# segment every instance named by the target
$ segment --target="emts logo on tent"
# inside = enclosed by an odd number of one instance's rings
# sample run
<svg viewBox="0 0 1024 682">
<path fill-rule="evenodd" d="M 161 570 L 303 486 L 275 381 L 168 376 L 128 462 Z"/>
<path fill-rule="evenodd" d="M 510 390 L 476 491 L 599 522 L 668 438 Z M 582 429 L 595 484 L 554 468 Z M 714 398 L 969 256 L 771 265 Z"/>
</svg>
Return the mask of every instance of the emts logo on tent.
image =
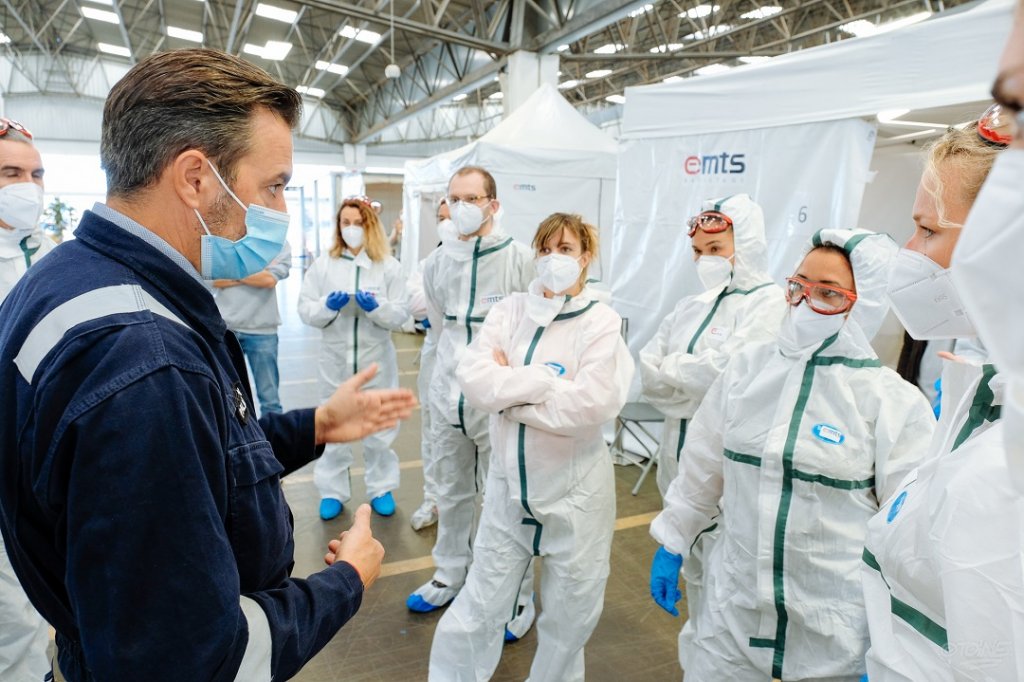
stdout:
<svg viewBox="0 0 1024 682">
<path fill-rule="evenodd" d="M 685 158 L 683 166 L 685 173 L 692 176 L 699 175 L 722 175 L 743 174 L 746 170 L 745 153 L 731 154 L 724 152 L 720 154 L 702 155 L 690 155 Z"/>
</svg>

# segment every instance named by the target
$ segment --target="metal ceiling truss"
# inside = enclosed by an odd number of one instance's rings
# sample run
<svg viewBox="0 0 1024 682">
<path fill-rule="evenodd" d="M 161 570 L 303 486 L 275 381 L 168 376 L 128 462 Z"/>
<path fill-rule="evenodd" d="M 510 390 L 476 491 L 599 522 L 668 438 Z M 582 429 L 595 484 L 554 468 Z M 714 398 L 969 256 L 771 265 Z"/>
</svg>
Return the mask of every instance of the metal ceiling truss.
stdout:
<svg viewBox="0 0 1024 682">
<path fill-rule="evenodd" d="M 154 52 L 192 44 L 167 33 L 174 27 L 201 32 L 204 44 L 252 59 L 286 83 L 307 88 L 307 117 L 299 133 L 327 141 L 394 144 L 447 138 L 456 141 L 481 135 L 501 117 L 502 105 L 490 96 L 498 91 L 509 53 L 520 50 L 560 54 L 561 81 L 577 81 L 562 93 L 582 111 L 595 115 L 627 87 L 687 76 L 710 64 L 738 65 L 740 57 L 771 57 L 849 37 L 839 27 L 854 21 L 884 22 L 924 10 L 937 12 L 965 0 L 702 0 L 610 0 L 121 0 L 0 0 L 0 84 L 5 95 L 37 93 L 100 99 L 132 64 Z M 263 46 L 270 40 L 291 43 L 287 56 L 274 61 L 251 55 L 252 45 Z M 256 10 L 261 1 L 295 14 L 279 22 Z M 385 79 L 384 67 L 392 61 L 401 67 L 400 79 Z M 98 44 L 106 42 L 125 56 L 100 55 Z M 395 13 L 392 37 L 390 11 L 393 1 Z"/>
</svg>

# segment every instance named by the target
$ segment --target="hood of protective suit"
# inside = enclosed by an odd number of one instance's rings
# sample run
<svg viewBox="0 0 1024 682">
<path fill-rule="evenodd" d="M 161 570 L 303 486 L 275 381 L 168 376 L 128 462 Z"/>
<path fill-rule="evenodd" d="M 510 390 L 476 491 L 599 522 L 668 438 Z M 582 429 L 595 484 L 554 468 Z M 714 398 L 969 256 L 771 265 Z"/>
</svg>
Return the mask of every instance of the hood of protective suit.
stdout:
<svg viewBox="0 0 1024 682">
<path fill-rule="evenodd" d="M 850 259 L 858 298 L 853 307 L 849 319 L 857 323 L 866 338 L 871 340 L 877 334 L 889 309 L 889 300 L 886 294 L 891 263 L 900 248 L 889 235 L 862 229 L 840 229 L 826 228 L 816 232 L 804 252 L 804 257 L 815 246 L 828 241 L 841 247 L 846 251 Z"/>
<path fill-rule="evenodd" d="M 747 289 L 772 280 L 768 272 L 768 255 L 765 234 L 765 223 L 763 211 L 760 206 L 744 193 L 703 201 L 702 211 L 718 211 L 728 216 L 733 222 L 735 258 L 734 256 L 733 276 L 729 289 Z"/>
</svg>

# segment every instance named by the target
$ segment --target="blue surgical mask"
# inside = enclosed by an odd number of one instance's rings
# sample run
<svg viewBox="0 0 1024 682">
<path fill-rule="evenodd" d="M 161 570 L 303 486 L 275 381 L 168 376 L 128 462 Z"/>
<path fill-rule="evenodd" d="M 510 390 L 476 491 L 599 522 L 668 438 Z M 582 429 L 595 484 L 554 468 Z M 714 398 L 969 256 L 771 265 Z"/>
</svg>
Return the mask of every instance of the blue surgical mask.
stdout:
<svg viewBox="0 0 1024 682">
<path fill-rule="evenodd" d="M 207 234 L 201 237 L 201 275 L 206 279 L 242 279 L 263 270 L 280 252 L 285 242 L 290 218 L 288 214 L 255 204 L 245 205 L 228 186 L 212 163 L 208 161 L 212 170 L 226 191 L 245 211 L 246 234 L 236 242 L 211 234 L 198 210 L 194 210 Z"/>
</svg>

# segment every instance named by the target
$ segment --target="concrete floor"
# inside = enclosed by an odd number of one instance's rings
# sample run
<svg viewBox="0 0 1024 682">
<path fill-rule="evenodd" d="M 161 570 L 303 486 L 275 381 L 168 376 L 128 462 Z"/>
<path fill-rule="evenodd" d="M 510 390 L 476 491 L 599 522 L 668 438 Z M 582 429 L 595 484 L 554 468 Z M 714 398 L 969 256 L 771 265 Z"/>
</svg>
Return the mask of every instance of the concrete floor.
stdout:
<svg viewBox="0 0 1024 682">
<path fill-rule="evenodd" d="M 417 533 L 410 528 L 409 517 L 422 501 L 422 465 L 420 459 L 420 411 L 402 426 L 394 445 L 402 466 L 402 484 L 395 494 L 398 510 L 392 518 L 373 517 L 373 532 L 387 550 L 382 576 L 365 595 L 360 611 L 295 679 L 301 682 L 426 680 L 429 651 L 435 626 L 442 612 L 415 615 L 405 608 L 407 594 L 431 578 L 433 569 L 430 554 L 435 535 L 433 526 Z M 652 471 L 637 496 L 629 494 L 639 475 L 638 467 L 616 467 L 617 491 L 617 529 L 613 540 L 611 568 L 602 618 L 586 649 L 587 677 L 591 682 L 645 680 L 679 680 L 682 674 L 677 663 L 676 640 L 683 620 L 669 616 L 653 603 L 648 592 L 648 570 L 656 545 L 648 533 L 648 525 L 661 506 Z M 279 290 L 284 323 L 280 331 L 281 398 L 285 409 L 313 406 L 317 403 L 316 364 L 320 333 L 303 325 L 295 312 L 301 275 L 297 267 Z M 312 464 L 284 479 L 284 489 L 295 518 L 296 554 L 295 575 L 301 577 L 320 570 L 327 542 L 351 525 L 353 509 L 364 497 L 361 466 L 353 470 L 353 501 L 338 519 L 323 523 L 318 516 L 319 497 L 312 481 Z M 505 647 L 494 681 L 526 680 L 536 645 L 535 629 L 520 641 Z M 401 385 L 415 390 L 420 336 L 395 334 Z M 361 461 L 357 447 L 356 463 Z"/>
</svg>

